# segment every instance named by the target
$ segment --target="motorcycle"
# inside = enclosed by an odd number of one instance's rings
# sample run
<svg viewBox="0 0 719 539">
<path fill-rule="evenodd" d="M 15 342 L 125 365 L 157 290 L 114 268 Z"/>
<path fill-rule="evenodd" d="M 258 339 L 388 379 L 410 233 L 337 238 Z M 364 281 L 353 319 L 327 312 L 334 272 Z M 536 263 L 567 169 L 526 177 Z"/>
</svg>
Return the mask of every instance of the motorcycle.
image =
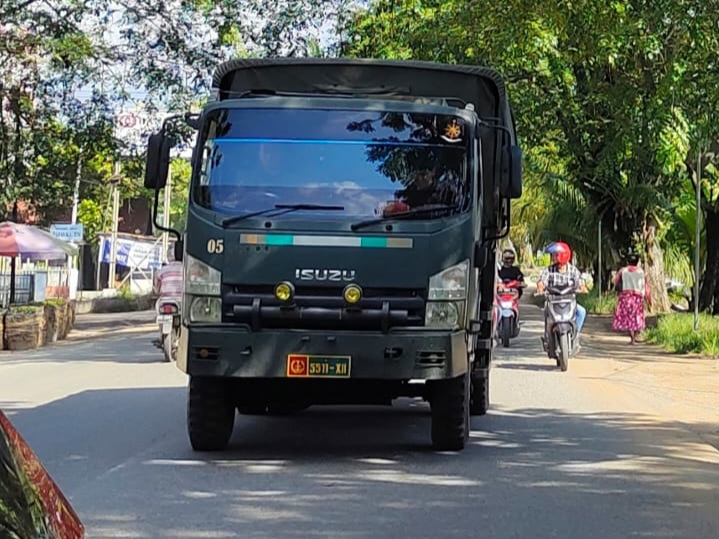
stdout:
<svg viewBox="0 0 719 539">
<path fill-rule="evenodd" d="M 505 280 L 500 284 L 495 297 L 496 315 L 496 334 L 503 347 L 509 347 L 510 343 L 510 339 L 515 338 L 519 335 L 520 328 L 519 323 L 519 291 L 520 283 L 515 280 Z"/>
<path fill-rule="evenodd" d="M 156 321 L 160 327 L 161 336 L 160 341 L 165 360 L 169 362 L 176 360 L 177 347 L 179 342 L 181 323 L 181 310 L 179 300 L 161 298 L 156 305 Z"/>
<path fill-rule="evenodd" d="M 543 343 L 544 349 L 550 359 L 555 359 L 562 372 L 567 372 L 569 359 L 575 353 L 577 332 L 576 317 L 577 300 L 575 286 L 570 283 L 565 285 L 549 287 L 544 291 L 545 301 L 544 315 L 546 322 L 546 328 Z"/>
</svg>

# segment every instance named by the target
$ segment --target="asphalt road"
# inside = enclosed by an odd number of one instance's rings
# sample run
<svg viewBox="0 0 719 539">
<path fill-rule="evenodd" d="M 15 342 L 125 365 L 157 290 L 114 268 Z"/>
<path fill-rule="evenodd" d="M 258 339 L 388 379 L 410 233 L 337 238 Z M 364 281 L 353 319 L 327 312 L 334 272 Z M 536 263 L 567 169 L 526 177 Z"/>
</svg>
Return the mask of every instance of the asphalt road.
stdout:
<svg viewBox="0 0 719 539">
<path fill-rule="evenodd" d="M 599 359 L 578 359 L 562 374 L 540 352 L 538 310 L 528 305 L 522 334 L 509 351 L 502 350 L 491 375 L 492 411 L 487 417 L 474 419 L 471 445 L 461 454 L 437 454 L 429 449 L 429 410 L 424 404 L 406 400 L 390 408 L 314 408 L 295 418 L 238 418 L 230 450 L 219 455 L 203 456 L 190 451 L 185 428 L 185 377 L 172 365 L 161 362 L 161 353 L 150 344 L 153 333 L 134 332 L 30 352 L 0 355 L 0 403 L 70 499 L 87 526 L 88 537 L 277 539 L 284 538 L 420 538 L 625 539 L 635 537 L 698 539 L 719 536 L 719 453 L 680 424 L 638 412 L 632 396 L 606 387 L 591 375 Z"/>
</svg>

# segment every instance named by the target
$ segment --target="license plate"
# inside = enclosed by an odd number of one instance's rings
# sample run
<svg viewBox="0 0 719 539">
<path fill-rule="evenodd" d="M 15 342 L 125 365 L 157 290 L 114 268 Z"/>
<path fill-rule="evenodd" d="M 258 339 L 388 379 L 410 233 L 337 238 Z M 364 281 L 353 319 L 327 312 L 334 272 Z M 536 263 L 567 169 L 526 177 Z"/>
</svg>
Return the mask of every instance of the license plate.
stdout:
<svg viewBox="0 0 719 539">
<path fill-rule="evenodd" d="M 339 378 L 350 378 L 351 356 L 334 356 L 312 355 L 290 354 L 287 359 L 287 377 L 316 377 Z"/>
<path fill-rule="evenodd" d="M 171 325 L 173 317 L 172 315 L 157 315 L 156 320 L 158 324 L 168 323 L 168 321 Z"/>
</svg>

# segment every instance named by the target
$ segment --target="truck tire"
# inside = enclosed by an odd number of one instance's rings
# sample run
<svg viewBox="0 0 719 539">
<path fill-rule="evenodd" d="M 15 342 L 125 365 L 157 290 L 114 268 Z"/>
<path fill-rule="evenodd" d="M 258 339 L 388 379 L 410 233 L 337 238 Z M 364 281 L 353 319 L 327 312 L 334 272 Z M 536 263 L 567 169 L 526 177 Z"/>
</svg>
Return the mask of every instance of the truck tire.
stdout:
<svg viewBox="0 0 719 539">
<path fill-rule="evenodd" d="M 219 378 L 190 376 L 188 396 L 187 415 L 188 432 L 192 448 L 196 451 L 220 451 L 226 447 L 233 431 L 235 415 L 235 407 L 230 398 L 226 380 Z"/>
<path fill-rule="evenodd" d="M 489 406 L 489 368 L 476 370 L 472 374 L 471 380 L 470 413 L 471 416 L 483 416 L 488 412 Z"/>
<path fill-rule="evenodd" d="M 434 381 L 431 403 L 431 436 L 434 449 L 438 451 L 458 451 L 463 449 L 469 437 L 470 427 L 469 423 L 470 385 L 470 373 L 468 372 L 456 378 Z"/>
</svg>

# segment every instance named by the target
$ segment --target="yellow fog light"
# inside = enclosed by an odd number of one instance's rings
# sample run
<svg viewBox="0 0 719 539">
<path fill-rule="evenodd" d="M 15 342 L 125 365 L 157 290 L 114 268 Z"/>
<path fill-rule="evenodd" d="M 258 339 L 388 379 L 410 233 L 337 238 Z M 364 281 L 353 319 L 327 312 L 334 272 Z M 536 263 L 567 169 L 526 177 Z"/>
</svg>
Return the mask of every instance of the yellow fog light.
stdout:
<svg viewBox="0 0 719 539">
<path fill-rule="evenodd" d="M 355 304 L 359 302 L 362 296 L 362 291 L 359 285 L 351 284 L 346 286 L 343 292 L 343 296 L 345 301 L 350 304 Z"/>
<path fill-rule="evenodd" d="M 288 302 L 293 298 L 294 294 L 294 287 L 291 283 L 287 282 L 281 282 L 274 288 L 275 297 L 279 300 L 283 302 Z"/>
</svg>

